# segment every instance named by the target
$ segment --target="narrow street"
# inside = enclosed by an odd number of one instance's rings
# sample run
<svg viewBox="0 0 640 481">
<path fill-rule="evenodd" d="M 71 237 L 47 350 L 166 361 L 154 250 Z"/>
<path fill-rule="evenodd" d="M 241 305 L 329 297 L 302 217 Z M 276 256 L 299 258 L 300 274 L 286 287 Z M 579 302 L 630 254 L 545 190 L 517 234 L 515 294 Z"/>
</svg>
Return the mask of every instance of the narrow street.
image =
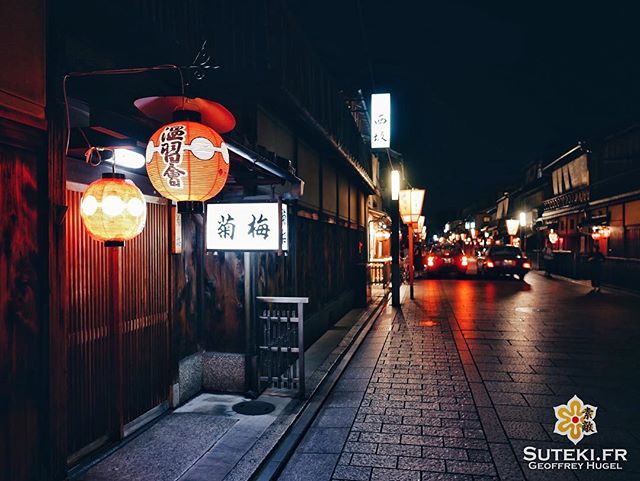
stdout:
<svg viewBox="0 0 640 481">
<path fill-rule="evenodd" d="M 640 68 L 635 5 L 593 3 L 435 2 L 248 0 L 129 1 L 3 0 L 0 4 L 0 42 L 4 68 L 0 73 L 0 456 L 0 481 L 561 481 L 640 480 L 640 170 Z"/>
<path fill-rule="evenodd" d="M 400 313 L 389 307 L 377 321 L 312 426 L 283 471 L 279 480 L 454 480 L 459 481 L 581 479 L 638 479 L 639 422 L 636 416 L 639 391 L 636 372 L 640 359 L 636 346 L 640 333 L 635 296 L 607 291 L 592 296 L 586 286 L 531 273 L 524 283 L 514 280 L 426 280 L 417 282 L 415 301 L 405 299 Z M 629 462 L 623 464 L 622 471 L 531 470 L 523 460 L 523 448 L 574 448 L 567 438 L 554 433 L 554 406 L 567 403 L 574 394 L 590 405 L 597 406 L 597 433 L 582 441 L 579 448 L 625 448 Z"/>
</svg>

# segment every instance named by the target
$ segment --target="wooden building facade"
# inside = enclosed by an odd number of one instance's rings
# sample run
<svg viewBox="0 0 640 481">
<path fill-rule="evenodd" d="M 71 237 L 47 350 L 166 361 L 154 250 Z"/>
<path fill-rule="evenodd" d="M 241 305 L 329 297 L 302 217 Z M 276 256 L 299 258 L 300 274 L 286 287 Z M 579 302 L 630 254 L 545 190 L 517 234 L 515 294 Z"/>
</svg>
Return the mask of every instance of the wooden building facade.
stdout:
<svg viewBox="0 0 640 481">
<path fill-rule="evenodd" d="M 374 191 L 370 153 L 341 95 L 298 31 L 283 2 L 260 0 L 250 2 L 189 0 L 175 3 L 116 0 L 103 10 L 80 0 L 31 0 L 4 5 L 2 39 L 13 47 L 2 52 L 6 63 L 17 68 L 0 72 L 0 197 L 4 209 L 0 221 L 3 248 L 0 260 L 0 481 L 57 480 L 100 449 L 118 442 L 164 410 L 183 402 L 201 390 L 248 392 L 257 390 L 253 299 L 260 295 L 305 295 L 311 300 L 305 314 L 307 343 L 311 343 L 354 305 L 367 279 L 358 270 L 367 258 L 367 196 Z M 109 249 L 87 236 L 79 215 L 81 192 L 109 166 L 90 167 L 82 161 L 87 145 L 127 145 L 142 149 L 159 124 L 141 115 L 133 106 L 134 99 L 152 95 L 176 95 L 182 89 L 175 69 L 166 64 L 181 66 L 188 96 L 216 99 L 234 113 L 238 127 L 224 138 L 233 147 L 229 182 L 213 203 L 279 200 L 289 212 L 289 252 L 206 251 L 204 216 L 182 216 L 182 227 L 176 227 L 171 203 L 156 193 L 143 170 L 123 170 L 142 190 L 148 207 L 145 231 L 122 249 Z M 78 75 L 69 77 L 65 96 L 62 87 L 65 73 L 163 65 L 162 69 L 119 75 Z M 183 244 L 178 252 L 171 245 L 179 228 Z"/>
</svg>

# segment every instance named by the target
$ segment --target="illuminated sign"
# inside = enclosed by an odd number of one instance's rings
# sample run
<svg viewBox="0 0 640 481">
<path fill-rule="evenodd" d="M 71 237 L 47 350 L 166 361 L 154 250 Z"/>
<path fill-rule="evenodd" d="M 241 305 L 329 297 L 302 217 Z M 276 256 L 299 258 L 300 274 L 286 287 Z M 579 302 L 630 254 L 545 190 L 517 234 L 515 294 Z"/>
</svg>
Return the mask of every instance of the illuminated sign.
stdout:
<svg viewBox="0 0 640 481">
<path fill-rule="evenodd" d="M 390 94 L 385 93 L 383 94 L 372 94 L 371 99 L 371 148 L 390 148 L 391 123 L 390 110 Z"/>
<path fill-rule="evenodd" d="M 206 246 L 208 250 L 259 251 L 269 251 L 288 250 L 288 235 L 286 206 L 275 202 L 267 203 L 249 203 L 207 204 Z"/>
</svg>

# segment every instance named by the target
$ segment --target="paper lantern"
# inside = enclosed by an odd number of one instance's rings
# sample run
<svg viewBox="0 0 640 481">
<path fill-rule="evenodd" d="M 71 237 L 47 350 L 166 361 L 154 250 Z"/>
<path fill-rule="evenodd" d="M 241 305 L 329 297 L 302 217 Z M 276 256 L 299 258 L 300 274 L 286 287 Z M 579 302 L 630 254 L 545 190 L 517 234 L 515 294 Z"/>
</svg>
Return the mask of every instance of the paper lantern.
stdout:
<svg viewBox="0 0 640 481">
<path fill-rule="evenodd" d="M 134 238 L 142 232 L 146 222 L 146 204 L 143 194 L 131 180 L 125 179 L 124 174 L 112 173 L 104 173 L 102 178 L 90 184 L 82 196 L 80 212 L 83 223 L 88 232 L 93 239 L 104 242 L 107 247 L 116 247 L 123 246 L 125 241 Z"/>
<path fill-rule="evenodd" d="M 551 229 L 549 233 L 548 238 L 551 243 L 555 245 L 558 242 L 559 238 L 558 234 L 552 229 Z"/>
<path fill-rule="evenodd" d="M 198 113 L 182 112 L 188 120 L 173 122 L 162 127 L 154 133 L 148 143 L 146 151 L 146 167 L 149 178 L 154 187 L 159 194 L 178 203 L 178 211 L 182 213 L 196 212 L 203 213 L 203 202 L 217 195 L 225 185 L 229 171 L 229 151 L 221 136 L 211 128 L 192 119 L 197 118 Z"/>
<path fill-rule="evenodd" d="M 510 236 L 514 236 L 517 235 L 519 227 L 520 227 L 520 223 L 518 219 L 507 219 L 506 222 L 507 231 Z"/>
<path fill-rule="evenodd" d="M 421 189 L 407 189 L 405 190 L 401 190 L 399 194 L 399 209 L 402 220 L 406 225 L 417 223 L 421 214 L 425 194 L 425 190 Z"/>
</svg>

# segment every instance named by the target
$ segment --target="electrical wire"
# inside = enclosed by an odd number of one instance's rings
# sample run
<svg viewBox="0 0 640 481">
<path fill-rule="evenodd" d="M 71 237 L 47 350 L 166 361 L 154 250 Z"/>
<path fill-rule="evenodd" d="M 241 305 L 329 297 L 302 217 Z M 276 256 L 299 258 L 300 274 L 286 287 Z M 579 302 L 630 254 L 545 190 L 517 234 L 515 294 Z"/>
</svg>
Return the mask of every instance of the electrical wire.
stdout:
<svg viewBox="0 0 640 481">
<path fill-rule="evenodd" d="M 144 73 L 152 71 L 165 70 L 176 70 L 180 80 L 181 94 L 183 105 L 183 109 L 186 98 L 185 95 L 186 90 L 185 85 L 184 75 L 181 68 L 174 64 L 163 64 L 158 66 L 134 68 L 112 69 L 99 70 L 83 72 L 73 72 L 66 74 L 63 78 L 63 98 L 65 111 L 66 129 L 65 158 L 68 154 L 71 133 L 70 118 L 70 114 L 67 85 L 70 78 L 74 78 L 94 76 L 111 75 L 123 75 Z M 81 131 L 90 148 L 92 147 L 86 135 Z"/>
</svg>

